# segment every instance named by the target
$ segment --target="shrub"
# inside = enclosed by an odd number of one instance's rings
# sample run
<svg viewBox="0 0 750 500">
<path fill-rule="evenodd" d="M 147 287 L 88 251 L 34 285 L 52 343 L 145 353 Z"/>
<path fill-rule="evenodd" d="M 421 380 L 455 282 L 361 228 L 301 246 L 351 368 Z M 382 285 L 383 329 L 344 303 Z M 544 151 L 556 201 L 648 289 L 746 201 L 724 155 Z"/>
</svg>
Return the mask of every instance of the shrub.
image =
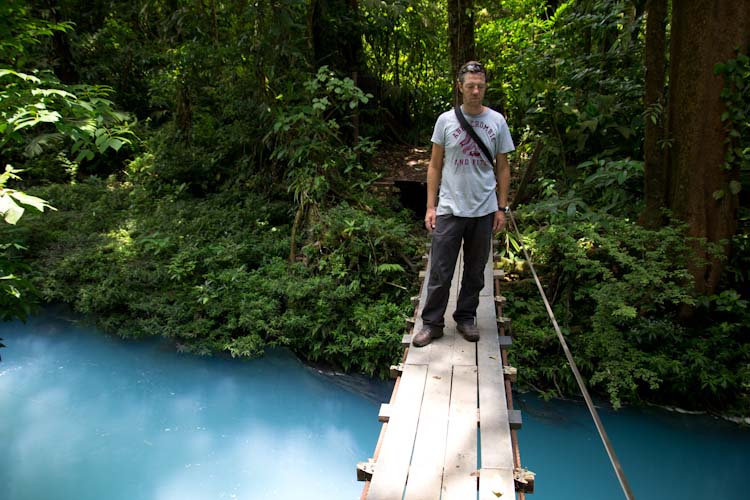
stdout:
<svg viewBox="0 0 750 500">
<path fill-rule="evenodd" d="M 173 340 L 178 350 L 198 354 L 226 352 L 239 357 L 257 357 L 270 346 L 287 346 L 305 360 L 384 377 L 399 354 L 404 317 L 409 309 L 409 292 L 417 271 L 413 264 L 421 247 L 421 239 L 413 237 L 411 222 L 402 214 L 368 211 L 343 204 L 321 212 L 308 234 L 302 260 L 288 263 L 290 205 L 251 194 L 226 192 L 199 199 L 163 190 L 161 200 L 152 199 L 140 189 L 110 181 L 93 180 L 76 185 L 53 185 L 40 190 L 59 210 L 43 217 L 29 217 L 27 226 L 15 236 L 30 248 L 36 284 L 45 300 L 68 303 L 77 311 L 91 316 L 102 329 L 131 339 L 159 335 Z"/>
<path fill-rule="evenodd" d="M 691 407 L 731 408 L 737 411 L 747 411 L 747 398 L 738 396 L 737 388 L 746 386 L 750 381 L 746 367 L 750 357 L 750 343 L 739 325 L 747 311 L 747 304 L 732 295 L 725 294 L 713 299 L 714 307 L 732 308 L 734 320 L 706 325 L 703 320 L 684 325 L 680 319 L 680 311 L 698 306 L 696 299 L 689 294 L 690 274 L 686 271 L 687 241 L 683 227 L 676 225 L 653 231 L 621 219 L 601 215 L 596 222 L 561 222 L 526 234 L 542 275 L 546 291 L 578 365 L 593 387 L 605 392 L 614 406 L 646 400 L 676 403 Z M 542 305 L 529 281 L 523 279 L 509 284 L 508 314 L 514 318 L 514 328 L 519 334 L 518 346 L 511 353 L 515 364 L 522 367 L 530 384 L 549 394 L 559 395 L 577 393 L 575 382 L 563 357 Z"/>
</svg>

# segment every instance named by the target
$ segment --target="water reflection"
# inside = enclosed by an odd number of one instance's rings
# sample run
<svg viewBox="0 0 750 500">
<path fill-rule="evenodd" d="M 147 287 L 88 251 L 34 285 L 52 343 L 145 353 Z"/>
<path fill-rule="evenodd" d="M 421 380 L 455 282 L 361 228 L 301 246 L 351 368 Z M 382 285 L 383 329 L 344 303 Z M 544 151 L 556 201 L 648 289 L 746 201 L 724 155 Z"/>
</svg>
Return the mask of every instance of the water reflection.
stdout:
<svg viewBox="0 0 750 500">
<path fill-rule="evenodd" d="M 28 324 L 0 324 L 0 336 L 6 340 L 0 371 L 0 494 L 1 500 L 290 500 L 296 498 L 330 500 L 359 498 L 361 484 L 356 482 L 355 463 L 371 456 L 379 433 L 378 406 L 391 393 L 388 386 L 377 386 L 364 397 L 352 389 L 352 378 L 320 375 L 280 350 L 255 363 L 177 355 L 155 342 L 124 342 L 84 328 L 36 318 Z M 750 431 L 706 417 L 683 416 L 648 410 L 599 411 L 638 500 L 692 499 L 734 500 L 747 498 L 747 472 L 750 468 Z M 624 498 L 584 404 L 555 401 L 546 403 L 527 395 L 518 395 L 515 402 L 523 409 L 524 428 L 519 435 L 523 464 L 538 473 L 533 500 L 606 500 Z"/>
<path fill-rule="evenodd" d="M 362 484 L 357 483 L 354 465 L 371 454 L 379 429 L 376 404 L 321 379 L 284 352 L 272 353 L 260 363 L 244 363 L 231 360 L 194 358 L 160 350 L 157 343 L 126 343 L 74 326 L 64 335 L 59 328 L 36 328 L 33 323 L 2 330 L 6 345 L 0 378 L 0 442 L 6 444 L 0 458 L 0 481 L 8 487 L 6 500 L 47 499 L 71 500 L 100 499 L 283 499 L 292 498 L 349 499 L 358 497 Z"/>
</svg>

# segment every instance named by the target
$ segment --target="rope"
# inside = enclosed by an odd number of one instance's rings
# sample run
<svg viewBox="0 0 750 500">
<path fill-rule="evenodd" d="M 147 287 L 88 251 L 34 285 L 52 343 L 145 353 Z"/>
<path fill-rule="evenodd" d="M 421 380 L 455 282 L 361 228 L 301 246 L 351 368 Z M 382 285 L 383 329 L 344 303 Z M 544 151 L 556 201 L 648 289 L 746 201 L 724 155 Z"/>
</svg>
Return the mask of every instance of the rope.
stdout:
<svg viewBox="0 0 750 500">
<path fill-rule="evenodd" d="M 561 331 L 529 255 L 523 242 L 522 236 L 519 231 L 512 211 L 508 211 L 514 231 L 518 237 L 520 246 L 528 263 L 537 286 L 544 302 L 548 314 L 551 320 L 565 354 L 568 362 L 578 384 L 595 424 L 621 486 L 625 497 L 629 500 L 634 500 L 634 496 L 628 482 L 626 477 L 592 401 L 584 382 Z"/>
</svg>

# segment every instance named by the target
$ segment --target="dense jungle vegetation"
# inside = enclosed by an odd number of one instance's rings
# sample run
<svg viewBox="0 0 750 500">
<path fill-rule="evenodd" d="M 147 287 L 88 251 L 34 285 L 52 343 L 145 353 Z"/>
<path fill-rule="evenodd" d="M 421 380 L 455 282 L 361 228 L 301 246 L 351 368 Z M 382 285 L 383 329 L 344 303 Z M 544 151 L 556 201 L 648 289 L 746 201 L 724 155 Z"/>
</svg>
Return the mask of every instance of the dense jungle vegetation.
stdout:
<svg viewBox="0 0 750 500">
<path fill-rule="evenodd" d="M 666 0 L 495 1 L 355 0 L 189 1 L 181 0 L 5 0 L 0 7 L 0 186 L 0 304 L 3 319 L 25 318 L 41 303 L 62 301 L 106 330 L 127 337 L 166 336 L 183 352 L 254 357 L 270 346 L 286 346 L 306 360 L 382 377 L 397 359 L 426 239 L 419 215 L 402 208 L 396 199 L 373 195 L 379 154 L 393 145 L 427 146 L 436 116 L 453 105 L 452 76 L 460 63 L 476 57 L 489 69 L 487 104 L 505 113 L 515 141 L 511 195 L 524 244 L 531 253 L 578 364 L 593 389 L 617 405 L 647 402 L 744 415 L 750 414 L 750 197 L 750 7 L 745 2 L 689 0 L 672 5 Z M 530 276 L 515 233 L 498 234 L 508 281 L 504 290 L 516 337 L 511 355 L 522 385 L 552 397 L 578 393 Z"/>
</svg>

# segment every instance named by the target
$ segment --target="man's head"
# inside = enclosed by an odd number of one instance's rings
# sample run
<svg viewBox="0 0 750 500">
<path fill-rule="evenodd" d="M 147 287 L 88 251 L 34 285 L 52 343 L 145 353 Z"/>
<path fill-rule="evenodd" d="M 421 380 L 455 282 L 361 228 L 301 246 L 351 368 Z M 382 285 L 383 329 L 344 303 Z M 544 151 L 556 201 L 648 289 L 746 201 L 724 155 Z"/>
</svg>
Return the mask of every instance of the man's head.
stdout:
<svg viewBox="0 0 750 500">
<path fill-rule="evenodd" d="M 462 66 L 458 74 L 458 87 L 463 99 L 463 103 L 473 108 L 477 106 L 481 106 L 486 89 L 486 73 L 483 67 L 479 62 L 473 61 L 469 61 Z"/>
<path fill-rule="evenodd" d="M 467 74 L 479 74 L 483 75 L 486 80 L 486 72 L 482 64 L 476 61 L 469 61 L 463 65 L 459 70 L 457 77 L 459 83 L 464 83 Z"/>
</svg>

